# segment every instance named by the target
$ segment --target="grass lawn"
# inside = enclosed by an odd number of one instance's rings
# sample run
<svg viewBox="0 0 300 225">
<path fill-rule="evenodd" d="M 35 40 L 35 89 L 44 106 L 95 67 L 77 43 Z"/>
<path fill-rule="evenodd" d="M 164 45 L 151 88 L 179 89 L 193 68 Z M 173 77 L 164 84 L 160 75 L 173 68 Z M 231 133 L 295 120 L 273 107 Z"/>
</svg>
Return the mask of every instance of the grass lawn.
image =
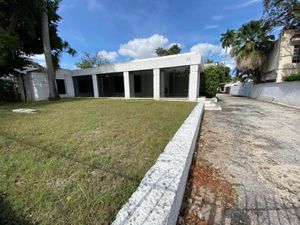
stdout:
<svg viewBox="0 0 300 225">
<path fill-rule="evenodd" d="M 129 101 L 105 99 L 71 99 L 55 102 L 23 103 L 0 105 L 0 224 L 52 224 L 109 224 L 123 204 L 127 201 L 138 185 L 143 176 L 155 161 L 173 135 L 194 107 L 196 103 L 182 102 L 167 102 L 144 100 Z M 38 109 L 40 112 L 36 114 L 25 114 L 11 113 L 12 109 L 23 107 Z"/>
</svg>

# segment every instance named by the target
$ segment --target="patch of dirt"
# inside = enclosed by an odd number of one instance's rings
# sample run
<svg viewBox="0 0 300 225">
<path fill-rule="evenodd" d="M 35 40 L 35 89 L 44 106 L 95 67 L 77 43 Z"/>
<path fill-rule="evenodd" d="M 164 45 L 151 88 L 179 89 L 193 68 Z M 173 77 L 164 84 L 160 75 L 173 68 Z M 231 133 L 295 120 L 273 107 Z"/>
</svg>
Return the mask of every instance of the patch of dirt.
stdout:
<svg viewBox="0 0 300 225">
<path fill-rule="evenodd" d="M 210 165 L 206 163 L 202 163 L 196 162 L 194 166 L 191 169 L 189 180 L 187 186 L 187 193 L 182 210 L 181 218 L 179 218 L 178 225 L 190 225 L 194 224 L 205 225 L 210 224 L 211 221 L 221 221 L 222 217 L 222 212 L 226 209 L 231 208 L 234 201 L 235 195 L 231 184 L 226 181 L 222 176 L 220 171 L 214 168 Z"/>
</svg>

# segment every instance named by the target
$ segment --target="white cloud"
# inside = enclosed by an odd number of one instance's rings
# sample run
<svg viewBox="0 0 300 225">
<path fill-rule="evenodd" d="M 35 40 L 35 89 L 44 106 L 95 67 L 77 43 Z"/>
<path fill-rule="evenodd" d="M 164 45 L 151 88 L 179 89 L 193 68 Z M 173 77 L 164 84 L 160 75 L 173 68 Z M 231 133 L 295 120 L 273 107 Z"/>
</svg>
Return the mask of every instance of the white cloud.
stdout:
<svg viewBox="0 0 300 225">
<path fill-rule="evenodd" d="M 219 27 L 219 25 L 208 25 L 204 27 L 206 28 L 204 29 L 214 29 Z"/>
<path fill-rule="evenodd" d="M 231 71 L 235 69 L 236 65 L 236 62 L 234 58 L 228 57 L 227 58 L 225 64 L 227 66 L 231 69 Z"/>
<path fill-rule="evenodd" d="M 89 11 L 98 10 L 102 9 L 103 7 L 103 6 L 100 2 L 99 0 L 87 0 L 87 7 Z"/>
<path fill-rule="evenodd" d="M 97 55 L 102 57 L 106 59 L 111 62 L 116 61 L 117 57 L 118 57 L 118 53 L 114 51 L 108 52 L 104 50 L 100 51 L 97 53 Z"/>
<path fill-rule="evenodd" d="M 212 17 L 212 20 L 218 21 L 223 19 L 224 18 L 223 15 L 216 15 Z"/>
<path fill-rule="evenodd" d="M 35 55 L 34 55 L 30 57 L 32 60 L 33 61 L 39 64 L 40 64 L 40 65 L 45 67 L 46 66 L 45 59 L 45 58 L 44 54 L 37 54 Z"/>
<path fill-rule="evenodd" d="M 195 45 L 189 50 L 192 52 L 197 52 L 201 54 L 202 58 L 215 58 L 219 59 L 220 62 L 223 63 L 225 52 L 225 50 L 220 46 L 222 45 L 216 45 L 209 43 L 200 43 Z M 225 64 L 232 70 L 236 67 L 236 63 L 234 58 L 233 58 L 229 55 L 230 51 L 230 49 L 228 49 L 228 55 L 226 56 L 226 60 Z"/>
<path fill-rule="evenodd" d="M 220 45 L 216 45 L 208 43 L 201 43 L 194 45 L 189 51 L 196 52 L 200 53 L 202 57 L 208 56 L 214 54 L 218 55 L 220 56 L 224 54 L 224 50 Z"/>
<path fill-rule="evenodd" d="M 244 8 L 260 2 L 262 2 L 262 0 L 248 0 L 240 4 L 234 5 L 226 8 L 233 9 Z"/>
<path fill-rule="evenodd" d="M 120 55 L 125 56 L 126 56 L 137 59 L 152 57 L 156 56 L 155 51 L 156 49 L 160 47 L 164 47 L 168 42 L 167 38 L 163 36 L 158 34 L 155 34 L 147 38 L 143 38 L 135 39 L 131 40 L 125 44 L 121 44 L 121 45 L 118 51 Z"/>
</svg>

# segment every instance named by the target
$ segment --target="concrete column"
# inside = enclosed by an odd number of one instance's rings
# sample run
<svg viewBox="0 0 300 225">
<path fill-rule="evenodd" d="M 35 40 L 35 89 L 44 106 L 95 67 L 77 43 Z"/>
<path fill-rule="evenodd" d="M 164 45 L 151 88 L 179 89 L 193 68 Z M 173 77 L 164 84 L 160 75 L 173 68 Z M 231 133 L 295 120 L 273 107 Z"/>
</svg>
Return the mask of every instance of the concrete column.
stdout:
<svg viewBox="0 0 300 225">
<path fill-rule="evenodd" d="M 162 70 L 160 73 L 160 97 L 165 97 L 165 74 Z"/>
<path fill-rule="evenodd" d="M 160 98 L 160 69 L 154 69 L 153 72 L 153 96 L 155 100 L 159 100 Z"/>
<path fill-rule="evenodd" d="M 66 92 L 68 96 L 69 97 L 75 97 L 74 85 L 72 76 L 68 75 L 66 75 L 64 76 L 66 88 Z"/>
<path fill-rule="evenodd" d="M 123 72 L 124 85 L 125 99 L 130 99 L 130 83 L 129 76 L 129 72 L 125 71 L 127 72 Z"/>
<path fill-rule="evenodd" d="M 94 97 L 97 98 L 99 97 L 98 83 L 97 79 L 97 75 L 93 74 L 92 77 L 93 85 Z"/>
<path fill-rule="evenodd" d="M 199 65 L 191 65 L 190 67 L 189 84 L 189 100 L 192 101 L 197 101 L 197 99 L 199 95 L 199 86 L 200 80 Z"/>
</svg>

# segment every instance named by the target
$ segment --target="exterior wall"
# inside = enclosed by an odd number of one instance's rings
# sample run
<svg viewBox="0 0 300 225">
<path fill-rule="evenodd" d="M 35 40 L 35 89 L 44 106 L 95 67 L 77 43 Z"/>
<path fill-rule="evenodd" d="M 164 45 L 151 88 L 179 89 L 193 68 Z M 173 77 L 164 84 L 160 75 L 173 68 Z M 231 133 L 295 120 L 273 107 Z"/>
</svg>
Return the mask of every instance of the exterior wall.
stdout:
<svg viewBox="0 0 300 225">
<path fill-rule="evenodd" d="M 30 75 L 32 79 L 33 93 L 33 99 L 34 101 L 47 100 L 49 96 L 49 88 L 47 75 L 43 73 L 38 73 L 32 72 Z"/>
<path fill-rule="evenodd" d="M 263 66 L 264 76 L 263 74 L 262 80 L 265 81 L 272 80 L 276 80 L 276 82 L 281 82 L 283 77 L 292 73 L 300 71 L 300 63 L 292 63 L 292 59 L 294 50 L 294 44 L 290 41 L 293 36 L 296 33 L 292 30 L 287 30 L 282 32 L 278 40 L 275 44 L 273 49 L 270 54 L 269 53 L 268 59 Z"/>
<path fill-rule="evenodd" d="M 268 56 L 266 61 L 263 66 L 264 75 L 262 76 L 262 80 L 265 81 L 267 81 L 272 80 L 272 81 L 276 80 L 277 76 L 277 72 L 279 60 L 280 46 L 280 41 L 276 41 L 276 42 L 274 45 L 274 47 Z"/>
<path fill-rule="evenodd" d="M 27 98 L 28 101 L 36 101 L 47 100 L 49 95 L 49 91 L 48 80 L 47 75 L 43 72 L 30 72 L 28 73 L 23 75 Z M 74 88 L 73 81 L 71 76 L 71 72 L 68 70 L 58 70 L 56 73 L 56 78 L 59 79 L 64 79 L 65 81 L 66 94 L 62 95 L 59 96 L 63 98 L 68 97 L 73 97 L 75 96 L 74 92 Z M 21 99 L 25 100 L 24 95 L 24 93 L 22 81 L 20 77 L 18 77 L 18 91 L 21 95 Z"/>
<path fill-rule="evenodd" d="M 200 77 L 199 65 L 191 65 L 190 67 L 189 84 L 189 100 L 192 101 L 196 101 L 199 95 Z"/>
<path fill-rule="evenodd" d="M 230 94 L 233 95 L 244 96 L 260 100 L 272 102 L 291 106 L 296 107 L 300 107 L 300 81 L 296 81 L 294 82 L 289 82 L 271 83 L 259 84 L 255 85 L 251 82 L 246 83 L 231 87 Z"/>
<path fill-rule="evenodd" d="M 294 45 L 291 44 L 290 40 L 294 34 L 294 32 L 290 30 L 286 31 L 283 32 L 281 36 L 281 43 L 280 48 L 279 61 L 277 75 L 277 82 L 281 82 L 283 77 L 290 74 L 294 72 L 300 71 L 300 63 L 292 63 L 292 58 L 294 50 Z"/>
<path fill-rule="evenodd" d="M 74 70 L 72 76 L 89 75 L 94 74 L 109 73 L 129 71 L 151 70 L 155 69 L 173 67 L 186 66 L 193 65 L 197 65 L 201 64 L 201 55 L 197 53 L 193 52 L 192 53 L 188 53 L 168 56 L 151 58 L 148 59 L 136 60 L 129 62 L 122 63 L 116 64 L 110 64 L 95 68 L 84 69 Z"/>
<path fill-rule="evenodd" d="M 99 97 L 97 74 L 123 73 L 125 98 L 128 99 L 134 97 L 134 84 L 129 73 L 133 72 L 150 70 L 154 72 L 148 77 L 142 76 L 141 82 L 142 90 L 146 93 L 140 93 L 144 96 L 153 96 L 154 99 L 159 99 L 163 96 L 164 81 L 162 78 L 161 69 L 168 68 L 186 66 L 190 66 L 189 82 L 188 99 L 191 101 L 196 101 L 199 94 L 200 71 L 203 71 L 200 54 L 194 52 L 168 56 L 151 58 L 150 59 L 136 60 L 124 63 L 104 65 L 100 67 L 94 68 L 75 70 L 74 71 L 61 69 L 56 72 L 56 79 L 64 79 L 65 83 L 66 94 L 60 96 L 63 97 L 75 97 L 74 82 L 74 77 L 81 76 L 92 76 L 93 80 L 92 86 L 93 84 L 94 97 Z M 44 100 L 48 98 L 48 83 L 47 76 L 43 73 L 38 73 L 30 72 L 31 80 L 28 89 L 33 96 L 31 100 Z"/>
<path fill-rule="evenodd" d="M 249 82 L 245 83 L 241 83 L 235 84 L 230 87 L 230 95 L 241 96 L 249 97 L 250 96 L 250 92 L 254 84 L 252 83 L 254 82 Z"/>
</svg>

